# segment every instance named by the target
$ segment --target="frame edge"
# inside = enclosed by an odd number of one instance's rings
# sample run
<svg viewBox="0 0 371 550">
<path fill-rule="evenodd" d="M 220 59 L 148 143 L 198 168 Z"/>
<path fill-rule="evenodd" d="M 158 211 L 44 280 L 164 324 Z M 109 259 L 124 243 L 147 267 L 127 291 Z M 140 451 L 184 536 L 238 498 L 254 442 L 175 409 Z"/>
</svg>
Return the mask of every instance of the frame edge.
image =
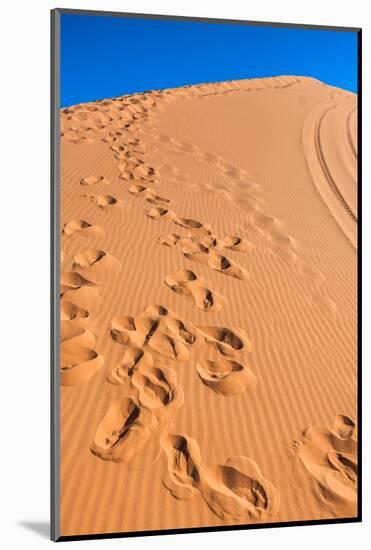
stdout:
<svg viewBox="0 0 371 550">
<path fill-rule="evenodd" d="M 50 540 L 57 541 L 60 537 L 60 447 L 59 426 L 60 407 L 59 384 L 59 304 L 58 299 L 59 277 L 59 152 L 59 132 L 60 78 L 60 9 L 55 9 L 50 11 L 51 21 L 50 31 L 51 35 L 51 54 L 50 58 L 51 68 L 50 139 L 51 180 L 50 185 L 51 211 L 51 236 L 50 245 L 51 267 L 51 282 L 50 286 L 51 296 L 51 332 L 50 336 L 51 348 L 51 385 L 50 389 L 51 399 L 51 436 L 50 507 Z"/>
</svg>

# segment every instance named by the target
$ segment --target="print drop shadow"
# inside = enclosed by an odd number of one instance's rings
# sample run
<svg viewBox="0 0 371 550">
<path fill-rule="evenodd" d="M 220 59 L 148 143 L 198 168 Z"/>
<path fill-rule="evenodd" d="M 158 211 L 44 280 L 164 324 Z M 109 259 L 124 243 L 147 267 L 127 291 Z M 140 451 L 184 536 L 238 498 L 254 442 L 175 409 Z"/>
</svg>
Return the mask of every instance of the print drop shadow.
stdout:
<svg viewBox="0 0 371 550">
<path fill-rule="evenodd" d="M 50 537 L 50 523 L 47 521 L 19 521 L 18 524 L 19 525 L 23 527 L 32 531 L 40 536 L 40 537 L 49 539 Z"/>
</svg>

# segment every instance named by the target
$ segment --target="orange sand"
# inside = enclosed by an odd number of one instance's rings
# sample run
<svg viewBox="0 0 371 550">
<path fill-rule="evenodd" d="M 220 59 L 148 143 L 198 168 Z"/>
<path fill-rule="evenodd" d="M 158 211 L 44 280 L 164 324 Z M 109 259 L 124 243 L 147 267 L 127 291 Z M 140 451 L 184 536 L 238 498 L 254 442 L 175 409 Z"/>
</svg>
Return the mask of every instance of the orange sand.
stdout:
<svg viewBox="0 0 371 550">
<path fill-rule="evenodd" d="M 309 78 L 281 77 L 200 85 L 121 97 L 62 109 L 61 116 L 61 535 L 306 520 L 356 516 L 357 494 L 356 418 L 357 382 L 356 234 L 357 228 L 356 163 L 356 96 Z"/>
</svg>

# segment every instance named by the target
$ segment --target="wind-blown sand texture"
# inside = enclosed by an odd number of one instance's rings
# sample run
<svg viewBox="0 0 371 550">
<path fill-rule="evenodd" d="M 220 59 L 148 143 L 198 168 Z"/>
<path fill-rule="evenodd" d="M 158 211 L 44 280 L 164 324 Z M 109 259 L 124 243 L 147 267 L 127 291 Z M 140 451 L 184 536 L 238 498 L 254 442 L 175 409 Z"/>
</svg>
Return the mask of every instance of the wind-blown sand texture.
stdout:
<svg viewBox="0 0 371 550">
<path fill-rule="evenodd" d="M 357 334 L 356 267 L 357 207 L 356 182 L 357 153 L 356 132 L 357 96 L 305 77 L 277 77 L 199 85 L 108 99 L 61 109 L 61 535 L 89 534 L 351 517 L 356 515 L 357 487 Z"/>
</svg>

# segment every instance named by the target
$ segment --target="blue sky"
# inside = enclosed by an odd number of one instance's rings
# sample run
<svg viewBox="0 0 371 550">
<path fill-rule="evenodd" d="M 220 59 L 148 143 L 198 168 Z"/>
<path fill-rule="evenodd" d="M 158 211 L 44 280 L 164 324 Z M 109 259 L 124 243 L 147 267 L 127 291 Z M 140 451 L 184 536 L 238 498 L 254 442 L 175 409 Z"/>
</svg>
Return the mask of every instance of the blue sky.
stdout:
<svg viewBox="0 0 371 550">
<path fill-rule="evenodd" d="M 89 101 L 152 89 L 159 89 L 203 82 L 281 75 L 312 76 L 328 84 L 357 92 L 357 32 L 316 30 L 199 22 L 139 19 L 116 17 L 70 14 L 62 14 L 61 19 L 61 107 Z"/>
</svg>

